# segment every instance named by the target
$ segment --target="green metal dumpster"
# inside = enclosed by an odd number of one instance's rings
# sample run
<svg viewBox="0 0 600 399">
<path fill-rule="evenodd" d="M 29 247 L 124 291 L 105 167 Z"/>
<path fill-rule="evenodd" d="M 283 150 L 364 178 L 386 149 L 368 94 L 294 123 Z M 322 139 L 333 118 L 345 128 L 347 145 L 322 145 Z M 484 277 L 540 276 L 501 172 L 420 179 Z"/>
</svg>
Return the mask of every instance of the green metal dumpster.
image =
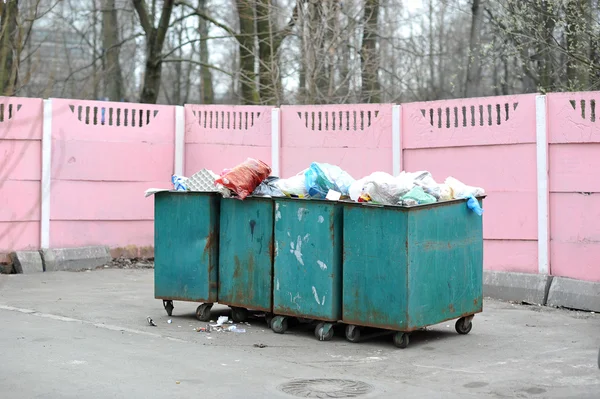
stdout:
<svg viewBox="0 0 600 399">
<path fill-rule="evenodd" d="M 320 321 L 315 327 L 315 336 L 321 340 L 330 340 L 333 335 L 333 324 L 341 319 L 342 301 L 342 222 L 343 207 L 341 203 L 331 201 L 276 198 L 275 203 L 275 246 L 273 312 L 276 315 L 271 324 L 273 331 L 283 333 L 287 328 L 287 316 Z"/>
<path fill-rule="evenodd" d="M 482 235 L 482 218 L 467 208 L 465 199 L 411 207 L 346 204 L 344 210 L 343 322 L 347 324 L 346 337 L 351 343 L 360 340 L 360 327 L 372 327 L 396 331 L 394 342 L 398 347 L 405 348 L 408 344 L 410 332 L 451 319 L 459 318 L 455 326 L 458 333 L 467 334 L 471 329 L 473 315 L 482 311 L 483 242 Z"/>
<path fill-rule="evenodd" d="M 270 313 L 272 309 L 273 246 L 273 202 L 272 198 L 248 197 L 244 200 L 234 199 L 221 199 L 220 228 L 219 271 L 219 303 L 230 306 L 232 310 L 232 319 L 236 322 L 244 322 L 248 315 L 248 310 L 258 310 Z"/>
<path fill-rule="evenodd" d="M 199 319 L 205 321 L 209 320 L 211 307 L 217 300 L 219 209 L 220 199 L 217 193 L 179 192 L 172 191 L 155 193 L 155 298 L 163 300 L 163 305 L 168 315 L 172 316 L 173 300 L 203 302 L 198 308 L 196 314 Z"/>
</svg>

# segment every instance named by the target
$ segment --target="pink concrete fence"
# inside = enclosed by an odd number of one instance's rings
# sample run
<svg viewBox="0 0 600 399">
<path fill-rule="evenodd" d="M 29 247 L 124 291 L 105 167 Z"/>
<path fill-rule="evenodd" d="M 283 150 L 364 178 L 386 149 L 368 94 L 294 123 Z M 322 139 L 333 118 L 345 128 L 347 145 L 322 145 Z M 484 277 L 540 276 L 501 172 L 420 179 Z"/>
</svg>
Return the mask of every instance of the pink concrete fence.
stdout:
<svg viewBox="0 0 600 399">
<path fill-rule="evenodd" d="M 600 93 L 556 93 L 547 95 L 548 122 L 550 209 L 550 249 L 551 271 L 553 275 L 596 281 L 600 281 L 600 180 Z"/>
<path fill-rule="evenodd" d="M 537 203 L 535 94 L 510 97 L 497 97 L 409 104 L 402 106 L 403 168 L 407 170 L 428 170 L 439 180 L 452 176 L 468 184 L 484 187 L 488 195 L 484 205 L 484 261 L 487 269 L 494 270 L 534 273 L 538 271 L 537 244 Z"/>
<path fill-rule="evenodd" d="M 1 97 L 0 102 L 0 253 L 15 249 L 40 246 L 41 161 L 42 125 L 43 103 L 41 99 L 16 98 L 9 98 Z"/>
<path fill-rule="evenodd" d="M 484 206 L 484 263 L 487 270 L 551 274 L 600 282 L 600 270 L 595 260 L 600 253 L 600 229 L 595 222 L 600 213 L 600 183 L 594 174 L 600 162 L 594 152 L 600 149 L 600 131 L 596 117 L 596 93 L 559 93 L 546 96 L 527 95 L 402 104 L 377 104 L 269 107 L 200 105 L 177 107 L 71 100 L 3 99 L 0 111 L 0 253 L 17 249 L 90 245 L 140 248 L 153 246 L 153 201 L 142 196 L 148 187 L 170 187 L 171 173 L 190 175 L 205 167 L 217 172 L 253 156 L 273 165 L 273 173 L 287 178 L 307 168 L 311 161 L 335 163 L 357 178 L 375 171 L 430 170 L 439 182 L 450 175 L 470 184 L 484 187 L 489 194 Z"/>
</svg>

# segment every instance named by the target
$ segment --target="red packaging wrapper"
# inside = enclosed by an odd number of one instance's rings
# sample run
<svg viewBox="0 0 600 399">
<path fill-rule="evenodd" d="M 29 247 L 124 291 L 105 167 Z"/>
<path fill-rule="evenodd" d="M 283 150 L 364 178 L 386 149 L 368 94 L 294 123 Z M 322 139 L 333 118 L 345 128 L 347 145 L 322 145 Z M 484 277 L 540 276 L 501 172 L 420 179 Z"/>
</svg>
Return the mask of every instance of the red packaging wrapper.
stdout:
<svg viewBox="0 0 600 399">
<path fill-rule="evenodd" d="M 215 183 L 220 184 L 229 189 L 238 195 L 240 199 L 244 199 L 254 191 L 256 187 L 270 175 L 271 169 L 267 164 L 259 160 L 249 158 L 217 179 Z"/>
</svg>

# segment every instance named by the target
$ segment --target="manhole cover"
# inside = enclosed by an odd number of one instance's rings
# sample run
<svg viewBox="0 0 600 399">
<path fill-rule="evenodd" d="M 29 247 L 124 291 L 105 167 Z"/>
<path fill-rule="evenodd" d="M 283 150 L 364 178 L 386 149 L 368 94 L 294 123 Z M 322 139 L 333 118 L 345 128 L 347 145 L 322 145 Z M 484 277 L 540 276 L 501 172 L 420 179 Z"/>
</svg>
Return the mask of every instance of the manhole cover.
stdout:
<svg viewBox="0 0 600 399">
<path fill-rule="evenodd" d="M 292 381 L 279 386 L 279 390 L 291 395 L 304 398 L 353 398 L 361 396 L 371 392 L 373 388 L 371 385 L 358 381 L 338 379 L 303 379 Z"/>
</svg>

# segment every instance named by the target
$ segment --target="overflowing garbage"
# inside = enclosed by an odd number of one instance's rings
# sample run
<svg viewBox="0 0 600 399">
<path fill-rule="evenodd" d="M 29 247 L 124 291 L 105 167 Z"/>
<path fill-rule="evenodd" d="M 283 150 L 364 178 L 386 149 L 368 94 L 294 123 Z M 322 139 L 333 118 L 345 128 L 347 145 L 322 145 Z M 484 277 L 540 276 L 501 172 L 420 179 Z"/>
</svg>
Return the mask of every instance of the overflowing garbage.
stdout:
<svg viewBox="0 0 600 399">
<path fill-rule="evenodd" d="M 409 207 L 459 199 L 467 199 L 467 206 L 479 216 L 484 212 L 476 198 L 485 194 L 484 188 L 467 185 L 452 176 L 447 177 L 443 183 L 438 183 L 429 171 L 406 172 L 402 171 L 398 176 L 394 176 L 385 172 L 377 171 L 357 180 L 338 166 L 326 163 L 312 162 L 308 168 L 289 178 L 284 179 L 270 175 L 271 169 L 266 163 L 249 157 L 247 160 L 232 168 L 223 170 L 219 176 L 210 170 L 203 169 L 189 178 L 175 175 L 172 178 L 173 189 L 177 191 L 199 191 L 219 192 L 225 197 L 232 197 L 242 200 L 251 195 L 257 197 L 291 197 L 296 198 L 342 200 L 383 205 L 393 205 Z M 151 189 L 146 192 L 147 196 L 161 190 Z"/>
</svg>

